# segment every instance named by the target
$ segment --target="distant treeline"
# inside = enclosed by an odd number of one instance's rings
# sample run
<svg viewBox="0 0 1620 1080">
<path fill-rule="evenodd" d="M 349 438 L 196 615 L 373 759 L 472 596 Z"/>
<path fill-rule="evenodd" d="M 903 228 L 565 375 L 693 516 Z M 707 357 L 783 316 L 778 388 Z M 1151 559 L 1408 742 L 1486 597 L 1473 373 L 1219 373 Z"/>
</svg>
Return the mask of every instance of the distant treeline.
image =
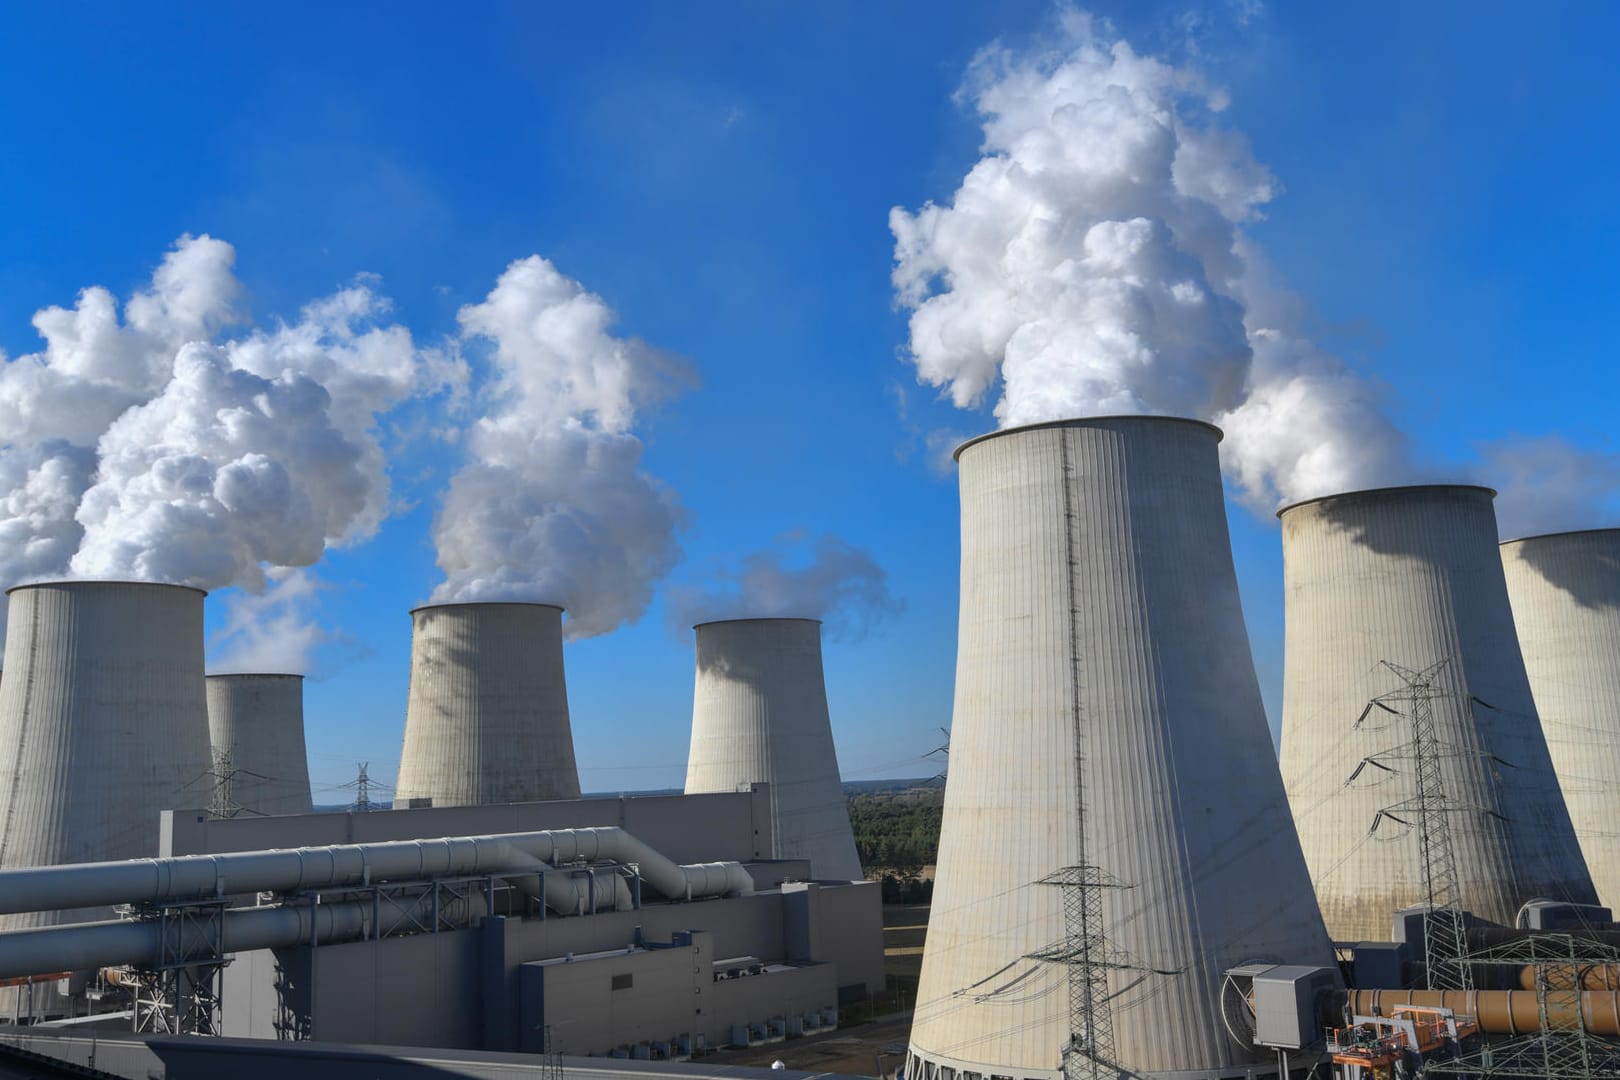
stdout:
<svg viewBox="0 0 1620 1080">
<path fill-rule="evenodd" d="M 938 845 L 942 812 L 943 789 L 936 784 L 880 793 L 862 793 L 848 797 L 849 815 L 861 864 L 871 877 L 887 870 L 902 878 L 915 877 L 924 867 L 934 863 Z"/>
</svg>

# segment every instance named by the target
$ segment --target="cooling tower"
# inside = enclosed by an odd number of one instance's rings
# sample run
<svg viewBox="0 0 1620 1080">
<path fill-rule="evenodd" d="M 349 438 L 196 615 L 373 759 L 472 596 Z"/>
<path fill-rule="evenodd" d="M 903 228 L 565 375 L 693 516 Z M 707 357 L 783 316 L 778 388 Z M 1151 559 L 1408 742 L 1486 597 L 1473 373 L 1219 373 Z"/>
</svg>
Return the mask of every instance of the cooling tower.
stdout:
<svg viewBox="0 0 1620 1080">
<path fill-rule="evenodd" d="M 1393 910 L 1425 901 L 1415 817 L 1409 811 L 1374 823 L 1380 811 L 1415 796 L 1411 715 L 1416 705 L 1393 703 L 1400 716 L 1375 708 L 1357 725 L 1369 701 L 1406 685 L 1384 662 L 1417 672 L 1445 660 L 1435 676 L 1430 704 L 1461 905 L 1482 919 L 1511 925 L 1520 904 L 1536 896 L 1590 903 L 1595 900 L 1532 700 L 1505 587 L 1490 489 L 1468 486 L 1416 486 L 1356 492 L 1305 502 L 1280 511 L 1286 587 L 1286 649 L 1281 768 L 1327 927 L 1336 940 L 1388 939 Z M 1359 762 L 1374 755 L 1377 763 L 1346 784 Z"/>
<path fill-rule="evenodd" d="M 860 880 L 863 874 L 856 852 L 834 748 L 824 682 L 819 621 L 777 618 L 718 621 L 696 626 L 696 669 L 692 734 L 685 791 L 689 794 L 736 791 L 756 782 L 770 783 L 773 850 L 777 858 L 809 859 L 815 877 L 826 880 Z"/>
<path fill-rule="evenodd" d="M 1500 548 L 1514 619 L 1534 700 L 1569 812 L 1600 902 L 1620 911 L 1620 528 L 1541 536 L 1504 543 Z"/>
<path fill-rule="evenodd" d="M 303 676 L 291 674 L 230 674 L 207 676 L 206 685 L 211 742 L 215 753 L 229 755 L 216 761 L 216 774 L 229 778 L 229 796 L 234 808 L 263 815 L 311 813 L 312 807 L 303 723 Z"/>
<path fill-rule="evenodd" d="M 1332 955 L 1288 812 L 1249 649 L 1230 549 L 1217 453 L 1220 431 L 1201 422 L 1123 416 L 1015 428 L 971 441 L 958 450 L 962 512 L 960 620 L 954 714 L 938 869 L 911 1042 L 910 1076 L 1058 1078 L 1071 1035 L 1067 965 L 1030 959 L 1033 952 L 1068 942 L 1063 889 L 1035 882 L 1068 866 L 1093 865 L 1126 887 L 1096 889 L 1104 923 L 1095 954 L 1142 968 L 1108 974 L 1117 1063 L 1133 1074 L 1233 1077 L 1276 1068 L 1228 1033 L 1222 1017 L 1224 970 L 1251 960 L 1331 965 Z"/>
<path fill-rule="evenodd" d="M 580 790 L 569 717 L 563 663 L 560 606 L 525 603 L 468 603 L 424 606 L 413 611 L 413 644 L 405 735 L 394 800 L 402 806 L 411 798 L 431 797 L 435 806 L 482 805 L 579 797 Z"/>
<path fill-rule="evenodd" d="M 204 690 L 203 591 L 156 584 L 80 581 L 21 586 L 10 590 L 3 682 L 0 686 L 0 868 L 157 856 L 160 811 L 207 806 L 212 796 L 207 709 Z M 7 928 L 34 924 L 28 915 L 0 920 Z"/>
</svg>

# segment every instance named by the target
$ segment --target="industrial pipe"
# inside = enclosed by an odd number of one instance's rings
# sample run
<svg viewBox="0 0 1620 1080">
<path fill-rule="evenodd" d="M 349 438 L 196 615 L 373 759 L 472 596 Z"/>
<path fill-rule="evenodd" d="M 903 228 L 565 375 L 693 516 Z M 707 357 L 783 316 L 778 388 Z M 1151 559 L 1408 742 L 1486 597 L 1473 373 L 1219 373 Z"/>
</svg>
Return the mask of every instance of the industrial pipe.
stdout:
<svg viewBox="0 0 1620 1080">
<path fill-rule="evenodd" d="M 1542 938 L 1557 934 L 1580 940 L 1609 945 L 1620 945 L 1620 930 L 1587 927 L 1583 927 L 1553 931 L 1523 928 L 1483 927 L 1472 927 L 1467 930 L 1467 938 L 1471 951 L 1479 951 L 1511 945 L 1533 938 Z"/>
<path fill-rule="evenodd" d="M 458 875 L 531 875 L 539 871 L 538 862 L 611 861 L 636 865 L 643 880 L 660 894 L 674 900 L 753 891 L 753 881 L 739 862 L 677 864 L 618 827 L 590 828 L 371 843 L 0 870 L 0 914 L 139 903 L 174 902 L 237 894 L 364 886 L 389 881 L 411 881 Z M 562 912 L 578 910 L 578 897 L 563 899 L 566 876 L 547 874 L 546 896 L 556 895 Z"/>
<path fill-rule="evenodd" d="M 127 964 L 156 965 L 191 960 L 202 961 L 214 954 L 215 942 L 206 922 L 177 920 L 140 920 L 74 924 L 0 933 L 0 979 L 62 969 L 78 970 Z M 331 944 L 385 935 L 404 927 L 431 921 L 434 917 L 434 897 L 429 892 L 403 906 L 375 905 L 369 900 L 225 910 L 219 913 L 221 954 L 296 945 Z M 486 913 L 483 895 L 439 899 L 439 915 L 450 913 L 467 923 Z"/>
<path fill-rule="evenodd" d="M 1610 991 L 1620 990 L 1620 964 L 1603 964 L 1571 965 L 1547 965 L 1543 968 L 1549 987 L 1555 990 L 1567 990 L 1575 985 L 1576 972 L 1579 971 L 1580 985 L 1583 990 Z M 1536 973 L 1538 965 L 1526 965 L 1520 971 L 1519 982 L 1522 989 L 1534 991 L 1537 987 Z"/>
<path fill-rule="evenodd" d="M 1394 1006 L 1406 1004 L 1447 1008 L 1458 1014 L 1474 1016 L 1484 1032 L 1518 1035 L 1541 1030 L 1540 1011 L 1536 993 L 1524 990 L 1454 991 L 1377 989 L 1349 991 L 1349 1002 L 1354 1013 L 1359 1015 L 1390 1014 Z M 1583 991 L 1580 995 L 1579 1017 L 1568 999 L 1553 998 L 1547 1002 L 1550 1030 L 1583 1030 L 1599 1036 L 1620 1036 L 1620 991 Z"/>
</svg>

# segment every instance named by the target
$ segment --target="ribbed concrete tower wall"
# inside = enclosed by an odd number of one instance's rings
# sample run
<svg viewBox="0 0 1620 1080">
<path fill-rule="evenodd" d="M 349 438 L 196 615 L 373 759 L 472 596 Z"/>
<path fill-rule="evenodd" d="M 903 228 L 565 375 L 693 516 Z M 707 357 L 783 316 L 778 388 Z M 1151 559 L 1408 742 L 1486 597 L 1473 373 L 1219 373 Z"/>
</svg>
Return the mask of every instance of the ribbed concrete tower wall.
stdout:
<svg viewBox="0 0 1620 1080">
<path fill-rule="evenodd" d="M 1230 548 L 1217 454 L 1218 430 L 1200 422 L 1128 416 L 1006 430 L 958 450 L 962 515 L 960 622 L 950 762 L 936 880 L 911 1042 L 910 1075 L 936 1075 L 940 1065 L 987 1076 L 1057 1077 L 1070 1036 L 1066 969 L 1025 957 L 1066 937 L 1060 889 L 1034 882 L 1066 866 L 1091 863 L 1131 887 L 1102 890 L 1105 935 L 1111 947 L 1140 964 L 1177 974 L 1116 973 L 1110 977 L 1118 1060 L 1135 1074 L 1229 1077 L 1276 1067 L 1229 1037 L 1219 1011 L 1224 970 L 1251 959 L 1327 965 L 1333 960 L 1288 811 L 1248 645 Z"/>
<path fill-rule="evenodd" d="M 853 838 L 832 736 L 824 679 L 819 621 L 803 619 L 747 619 L 706 623 L 696 626 L 696 668 L 692 734 L 685 790 L 688 794 L 736 791 L 758 781 L 771 784 L 773 848 L 778 858 L 809 859 L 816 877 L 826 880 L 859 880 L 863 876 Z"/>
<path fill-rule="evenodd" d="M 1285 675 L 1281 763 L 1296 822 L 1328 929 L 1337 940 L 1389 939 L 1392 911 L 1425 900 L 1416 830 L 1387 819 L 1369 836 L 1378 811 L 1415 795 L 1407 720 L 1376 709 L 1358 729 L 1355 723 L 1371 699 L 1404 685 L 1383 661 L 1418 671 L 1444 659 L 1433 704 L 1437 742 L 1443 747 L 1442 786 L 1450 805 L 1473 808 L 1447 814 L 1464 908 L 1487 920 L 1510 925 L 1521 903 L 1538 896 L 1589 902 L 1595 899 L 1532 700 L 1504 582 L 1490 489 L 1467 486 L 1419 486 L 1350 493 L 1299 504 L 1280 512 L 1286 588 Z M 1345 782 L 1362 758 L 1376 754 L 1396 772 L 1367 767 L 1353 784 Z M 1495 766 L 1485 755 L 1493 754 L 1512 766 Z"/>
<path fill-rule="evenodd" d="M 312 806 L 303 718 L 303 676 L 292 674 L 227 674 L 207 676 L 206 687 L 211 741 L 214 752 L 228 751 L 231 774 L 231 801 L 248 812 L 271 815 L 310 813 Z"/>
<path fill-rule="evenodd" d="M 154 584 L 80 581 L 22 586 L 10 590 L 3 680 L 0 684 L 0 868 L 157 856 L 160 811 L 207 806 L 211 797 L 209 733 L 204 681 L 203 592 L 194 589 Z M 74 914 L 0 917 L 0 929 L 72 920 Z"/>
<path fill-rule="evenodd" d="M 1620 911 L 1620 528 L 1540 536 L 1506 543 L 1500 547 L 1509 595 L 1529 681 L 1553 763 L 1600 902 Z"/>
<path fill-rule="evenodd" d="M 412 798 L 431 797 L 435 806 L 482 805 L 579 797 L 580 789 L 569 716 L 562 651 L 561 608 L 553 605 L 516 603 L 475 603 L 425 606 L 414 610 L 412 655 L 405 735 L 395 795 L 396 805 Z"/>
</svg>

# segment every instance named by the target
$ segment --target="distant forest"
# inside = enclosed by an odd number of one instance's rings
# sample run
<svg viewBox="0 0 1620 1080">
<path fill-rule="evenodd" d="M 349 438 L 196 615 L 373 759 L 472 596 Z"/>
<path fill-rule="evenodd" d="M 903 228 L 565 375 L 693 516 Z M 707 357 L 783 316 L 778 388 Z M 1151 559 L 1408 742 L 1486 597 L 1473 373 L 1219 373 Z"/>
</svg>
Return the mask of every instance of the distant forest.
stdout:
<svg viewBox="0 0 1620 1080">
<path fill-rule="evenodd" d="M 886 790 L 857 793 L 848 797 L 849 814 L 860 861 L 869 878 L 882 880 L 885 903 L 924 903 L 931 897 L 932 881 L 920 879 L 923 869 L 934 864 L 939 838 L 943 800 L 943 787 L 936 782 Z"/>
</svg>

